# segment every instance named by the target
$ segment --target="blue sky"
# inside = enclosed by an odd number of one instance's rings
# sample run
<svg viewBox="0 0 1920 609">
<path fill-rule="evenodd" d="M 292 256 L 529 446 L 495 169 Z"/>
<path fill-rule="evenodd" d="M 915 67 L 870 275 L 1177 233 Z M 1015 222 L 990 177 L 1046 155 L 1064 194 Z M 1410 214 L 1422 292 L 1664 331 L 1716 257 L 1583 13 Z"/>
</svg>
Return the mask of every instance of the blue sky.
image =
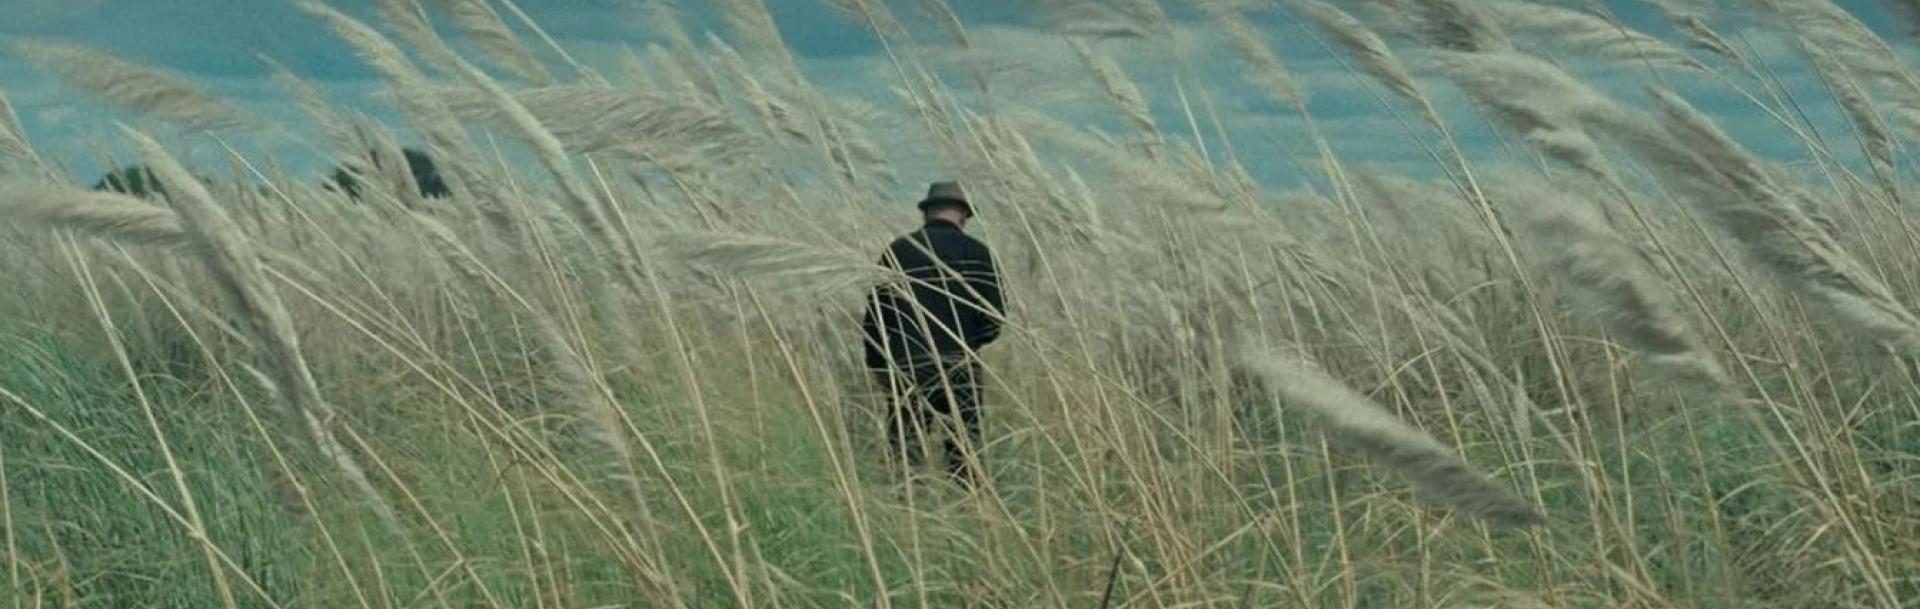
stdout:
<svg viewBox="0 0 1920 609">
<path fill-rule="evenodd" d="M 258 54 L 269 55 L 320 85 L 341 105 L 365 108 L 378 118 L 400 120 L 369 99 L 380 85 L 350 50 L 287 0 L 0 0 L 0 38 L 23 36 L 75 42 L 181 74 L 275 122 L 296 127 L 236 138 L 249 152 L 276 159 L 296 175 L 321 175 L 329 161 L 305 141 L 298 116 L 268 82 Z M 1238 150 L 1262 180 L 1283 183 L 1297 178 L 1311 151 L 1304 143 L 1304 126 L 1295 114 L 1264 99 L 1239 78 L 1239 64 L 1219 46 L 1210 29 L 1183 8 L 1187 0 L 1168 0 L 1180 22 L 1180 40 L 1195 54 L 1194 72 L 1183 70 L 1162 47 L 1124 42 L 1105 46 L 1140 81 L 1164 130 L 1185 132 L 1185 119 L 1174 93 L 1174 79 L 1196 75 L 1200 83 L 1186 82 L 1191 94 L 1205 93 L 1216 105 Z M 1269 37 L 1312 98 L 1312 113 L 1346 160 L 1419 174 L 1428 164 L 1368 83 L 1347 71 L 1299 27 L 1276 18 L 1261 18 Z M 111 129 L 114 120 L 133 120 L 68 89 L 0 51 L 0 87 L 13 101 L 28 131 L 44 154 L 70 167 L 78 180 L 91 182 L 104 157 L 118 151 Z M 984 47 L 1020 50 L 1034 64 L 1029 78 L 1081 82 L 1084 93 L 1015 100 L 1082 123 L 1120 127 L 1109 106 L 1091 91 L 1092 81 L 1025 0 L 951 0 Z M 765 0 L 811 78 L 830 94 L 885 103 L 892 82 L 876 43 L 816 0 Z M 610 72 L 620 44 L 644 47 L 649 41 L 635 0 L 521 0 L 523 7 L 571 51 Z M 1761 115 L 1722 89 L 1685 83 L 1681 89 L 1761 153 L 1793 158 L 1803 154 Z M 1496 144 L 1441 82 L 1429 81 L 1446 115 L 1460 124 L 1476 154 L 1495 154 Z M 1616 96 L 1637 96 L 1645 76 L 1631 70 L 1582 71 L 1582 76 Z M 1626 21 L 1664 36 L 1668 30 L 1637 0 L 1610 2 Z M 1818 97 L 1814 82 L 1792 61 L 1776 66 L 1797 91 Z M 1841 3 L 1870 23 L 1886 24 L 1886 16 L 1874 0 L 1852 0 Z M 1757 31 L 1748 37 L 1770 59 L 1789 60 L 1784 45 Z M 697 36 L 720 25 L 698 8 L 687 9 L 688 28 Z M 374 23 L 370 0 L 333 0 L 333 5 Z M 1823 128 L 1844 129 L 1825 103 L 1816 103 L 1812 113 Z M 889 141 L 882 135 L 880 144 L 901 157 L 913 156 L 912 139 Z M 892 2 L 903 17 L 927 26 L 913 1 Z M 1912 44 L 1888 27 L 1885 35 L 1904 49 Z M 209 151 L 205 142 L 181 141 L 191 150 Z M 928 45 L 944 40 L 928 29 Z M 682 0 L 683 6 L 698 7 L 702 0 Z"/>
</svg>

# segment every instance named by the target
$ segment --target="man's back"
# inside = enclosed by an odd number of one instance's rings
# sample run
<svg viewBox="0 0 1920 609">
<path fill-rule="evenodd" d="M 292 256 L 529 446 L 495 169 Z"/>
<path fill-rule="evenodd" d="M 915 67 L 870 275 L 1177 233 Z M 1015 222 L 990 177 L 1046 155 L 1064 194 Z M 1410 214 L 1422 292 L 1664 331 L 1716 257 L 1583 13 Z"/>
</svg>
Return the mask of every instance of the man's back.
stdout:
<svg viewBox="0 0 1920 609">
<path fill-rule="evenodd" d="M 864 325 L 867 341 L 867 363 L 873 367 L 885 366 L 889 357 L 895 365 L 923 362 L 933 355 L 953 355 L 979 349 L 998 337 L 1004 303 L 994 262 L 986 245 L 964 233 L 956 224 L 932 218 L 921 229 L 893 241 L 880 264 L 899 271 L 907 278 L 906 286 L 884 285 L 873 290 Z"/>
</svg>

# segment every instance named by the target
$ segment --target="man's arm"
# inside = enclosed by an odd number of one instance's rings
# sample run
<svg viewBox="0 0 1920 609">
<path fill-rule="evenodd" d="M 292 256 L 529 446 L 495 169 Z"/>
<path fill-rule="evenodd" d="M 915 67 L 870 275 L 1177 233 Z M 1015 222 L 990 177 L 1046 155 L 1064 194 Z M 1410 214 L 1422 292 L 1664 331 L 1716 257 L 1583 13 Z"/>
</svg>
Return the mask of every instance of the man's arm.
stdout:
<svg viewBox="0 0 1920 609">
<path fill-rule="evenodd" d="M 884 344 L 879 317 L 879 312 L 881 295 L 877 287 L 869 292 L 862 322 L 862 329 L 865 365 L 870 369 L 880 369 L 886 365 L 886 356 L 882 348 Z"/>
<path fill-rule="evenodd" d="M 896 304 L 887 284 L 883 282 L 875 285 L 868 291 L 862 325 L 865 362 L 869 369 L 879 369 L 888 366 L 888 329 L 897 332 L 897 328 L 890 328 L 891 324 L 897 323 L 897 318 L 894 314 Z M 895 251 L 898 243 L 890 244 L 877 263 L 882 268 L 897 271 L 899 266 L 898 256 Z"/>
<path fill-rule="evenodd" d="M 971 269 L 964 273 L 972 294 L 970 298 L 978 309 L 978 325 L 969 337 L 970 346 L 977 349 L 992 343 L 999 337 L 1006 308 L 998 270 L 990 251 L 984 244 L 978 244 Z"/>
</svg>

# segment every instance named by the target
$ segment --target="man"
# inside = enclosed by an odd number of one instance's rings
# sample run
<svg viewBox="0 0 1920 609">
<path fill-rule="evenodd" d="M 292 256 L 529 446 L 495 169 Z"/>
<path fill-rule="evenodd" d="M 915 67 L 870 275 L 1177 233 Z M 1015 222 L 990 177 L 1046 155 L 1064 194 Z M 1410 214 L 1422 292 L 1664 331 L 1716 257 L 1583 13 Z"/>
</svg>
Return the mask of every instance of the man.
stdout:
<svg viewBox="0 0 1920 609">
<path fill-rule="evenodd" d="M 891 397 L 888 440 L 894 456 L 917 466 L 921 461 L 922 435 L 937 427 L 947 431 L 944 447 L 945 470 L 969 488 L 978 480 L 972 461 L 980 445 L 977 351 L 998 339 L 1005 306 L 995 265 L 986 245 L 963 232 L 974 211 L 957 182 L 932 183 L 926 198 L 917 205 L 925 218 L 923 227 L 892 242 L 880 264 L 899 273 L 901 279 L 873 288 L 863 323 L 866 363 Z"/>
</svg>

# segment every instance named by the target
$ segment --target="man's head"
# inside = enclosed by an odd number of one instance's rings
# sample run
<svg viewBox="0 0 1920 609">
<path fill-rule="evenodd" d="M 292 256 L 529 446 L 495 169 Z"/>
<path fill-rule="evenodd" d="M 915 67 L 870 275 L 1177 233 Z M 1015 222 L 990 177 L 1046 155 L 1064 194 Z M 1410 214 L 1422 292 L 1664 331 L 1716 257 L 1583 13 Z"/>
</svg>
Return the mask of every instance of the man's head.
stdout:
<svg viewBox="0 0 1920 609">
<path fill-rule="evenodd" d="M 930 187 L 927 196 L 917 205 L 927 220 L 943 220 L 963 227 L 973 215 L 973 210 L 958 182 L 934 182 Z"/>
</svg>

